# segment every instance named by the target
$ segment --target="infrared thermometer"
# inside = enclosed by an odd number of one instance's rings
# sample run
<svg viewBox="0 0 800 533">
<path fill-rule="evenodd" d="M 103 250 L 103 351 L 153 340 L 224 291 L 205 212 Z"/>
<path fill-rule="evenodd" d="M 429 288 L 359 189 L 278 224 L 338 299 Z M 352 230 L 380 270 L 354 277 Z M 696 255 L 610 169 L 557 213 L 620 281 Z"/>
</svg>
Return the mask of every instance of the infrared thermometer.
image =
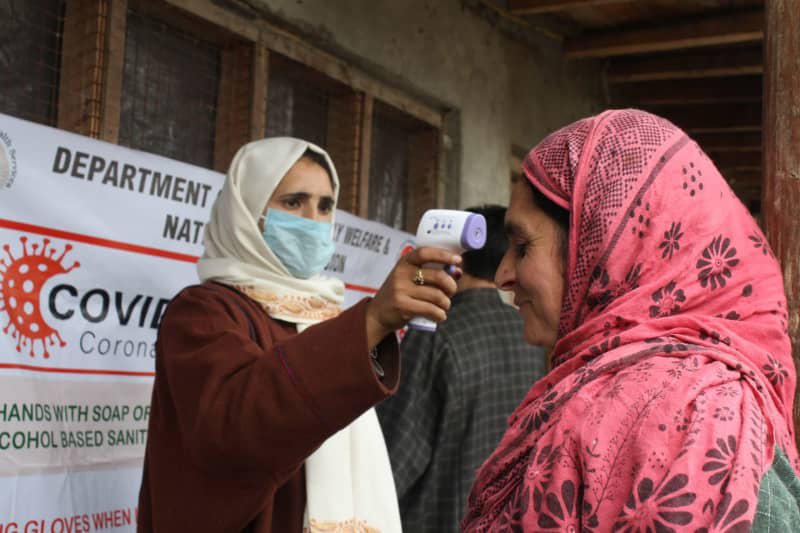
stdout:
<svg viewBox="0 0 800 533">
<path fill-rule="evenodd" d="M 486 221 L 483 215 L 461 210 L 432 209 L 425 212 L 422 217 L 418 226 L 416 237 L 417 246 L 427 246 L 446 249 L 456 254 L 460 254 L 466 251 L 479 249 L 484 246 L 486 239 Z M 409 321 L 409 327 L 413 329 L 432 332 L 436 330 L 436 323 L 423 317 L 415 317 Z M 429 268 L 444 267 L 440 263 L 428 263 L 422 266 Z"/>
</svg>

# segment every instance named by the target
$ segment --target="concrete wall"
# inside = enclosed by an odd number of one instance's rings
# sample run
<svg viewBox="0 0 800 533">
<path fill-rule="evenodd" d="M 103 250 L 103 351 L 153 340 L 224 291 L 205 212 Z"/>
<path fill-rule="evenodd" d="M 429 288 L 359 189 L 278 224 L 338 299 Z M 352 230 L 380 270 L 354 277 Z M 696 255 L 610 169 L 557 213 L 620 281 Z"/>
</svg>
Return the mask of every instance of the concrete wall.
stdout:
<svg viewBox="0 0 800 533">
<path fill-rule="evenodd" d="M 513 39 L 458 0 L 249 0 L 249 5 L 258 5 L 276 22 L 282 21 L 322 47 L 345 54 L 347 58 L 360 62 L 367 70 L 457 111 L 460 119 L 460 137 L 453 140 L 459 152 L 461 177 L 457 199 L 446 192 L 448 205 L 461 207 L 484 202 L 508 203 L 509 154 L 513 145 L 528 149 L 549 132 L 578 118 L 602 110 L 605 106 L 599 67 L 592 63 L 567 63 L 561 54 L 561 44 L 543 36 L 535 36 L 533 45 Z"/>
</svg>

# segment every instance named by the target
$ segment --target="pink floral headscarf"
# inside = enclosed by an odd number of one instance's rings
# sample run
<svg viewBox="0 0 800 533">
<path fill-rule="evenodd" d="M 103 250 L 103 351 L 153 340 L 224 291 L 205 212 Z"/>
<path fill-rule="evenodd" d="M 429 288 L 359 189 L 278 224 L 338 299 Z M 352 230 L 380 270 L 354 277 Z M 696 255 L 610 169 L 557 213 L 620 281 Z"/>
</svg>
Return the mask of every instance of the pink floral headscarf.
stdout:
<svg viewBox="0 0 800 533">
<path fill-rule="evenodd" d="M 787 314 L 781 271 L 761 231 L 705 153 L 684 132 L 662 118 L 638 110 L 613 110 L 572 124 L 550 135 L 530 152 L 523 170 L 533 186 L 571 213 L 565 290 L 552 372 L 534 386 L 513 415 L 499 447 L 478 472 L 462 527 L 466 531 L 749 531 L 755 513 L 760 480 L 772 463 L 777 446 L 798 470 L 792 417 L 795 375 L 787 329 Z"/>
</svg>

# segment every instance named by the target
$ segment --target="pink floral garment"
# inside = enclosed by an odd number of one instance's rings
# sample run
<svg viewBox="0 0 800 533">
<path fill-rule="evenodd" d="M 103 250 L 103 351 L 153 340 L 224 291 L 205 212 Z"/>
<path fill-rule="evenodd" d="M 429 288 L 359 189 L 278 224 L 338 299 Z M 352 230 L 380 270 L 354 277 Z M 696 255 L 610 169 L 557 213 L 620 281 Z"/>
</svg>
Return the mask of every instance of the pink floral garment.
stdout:
<svg viewBox="0 0 800 533">
<path fill-rule="evenodd" d="M 615 110 L 582 120 L 552 134 L 531 151 L 524 163 L 525 174 L 540 191 L 571 212 L 567 277 L 553 370 L 534 386 L 512 416 L 500 445 L 478 472 L 462 527 L 466 531 L 655 531 L 730 532 L 749 531 L 755 513 L 760 481 L 779 447 L 798 471 L 792 416 L 795 375 L 787 332 L 787 315 L 781 271 L 761 231 L 710 160 L 686 134 L 664 119 L 636 110 Z"/>
</svg>

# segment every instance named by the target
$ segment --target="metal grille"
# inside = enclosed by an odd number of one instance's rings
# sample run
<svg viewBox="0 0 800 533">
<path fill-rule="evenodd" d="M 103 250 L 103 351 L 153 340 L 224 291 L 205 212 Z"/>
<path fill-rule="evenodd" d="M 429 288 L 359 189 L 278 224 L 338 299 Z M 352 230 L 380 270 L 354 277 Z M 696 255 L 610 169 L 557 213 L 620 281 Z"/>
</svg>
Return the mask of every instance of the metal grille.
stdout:
<svg viewBox="0 0 800 533">
<path fill-rule="evenodd" d="M 215 113 L 219 82 L 220 50 L 217 46 L 177 30 L 158 20 L 130 11 L 127 21 L 119 144 L 206 167 L 213 166 L 215 127 Z"/>
<path fill-rule="evenodd" d="M 47 125 L 55 125 L 57 116 L 59 53 L 63 23 L 64 0 L 0 0 L 0 87 L 0 112 Z"/>
<path fill-rule="evenodd" d="M 278 60 L 271 63 L 268 90 L 266 124 L 266 136 L 288 136 L 301 138 L 327 149 L 329 101 L 329 92 L 324 88 L 308 83 L 308 79 L 302 73 L 303 67 L 296 65 L 289 65 L 289 60 Z"/>
<path fill-rule="evenodd" d="M 370 167 L 369 200 L 368 218 L 399 229 L 406 229 L 406 211 L 408 195 L 408 170 L 409 166 L 408 151 L 409 134 L 403 124 L 389 116 L 380 112 L 373 115 Z"/>
</svg>

